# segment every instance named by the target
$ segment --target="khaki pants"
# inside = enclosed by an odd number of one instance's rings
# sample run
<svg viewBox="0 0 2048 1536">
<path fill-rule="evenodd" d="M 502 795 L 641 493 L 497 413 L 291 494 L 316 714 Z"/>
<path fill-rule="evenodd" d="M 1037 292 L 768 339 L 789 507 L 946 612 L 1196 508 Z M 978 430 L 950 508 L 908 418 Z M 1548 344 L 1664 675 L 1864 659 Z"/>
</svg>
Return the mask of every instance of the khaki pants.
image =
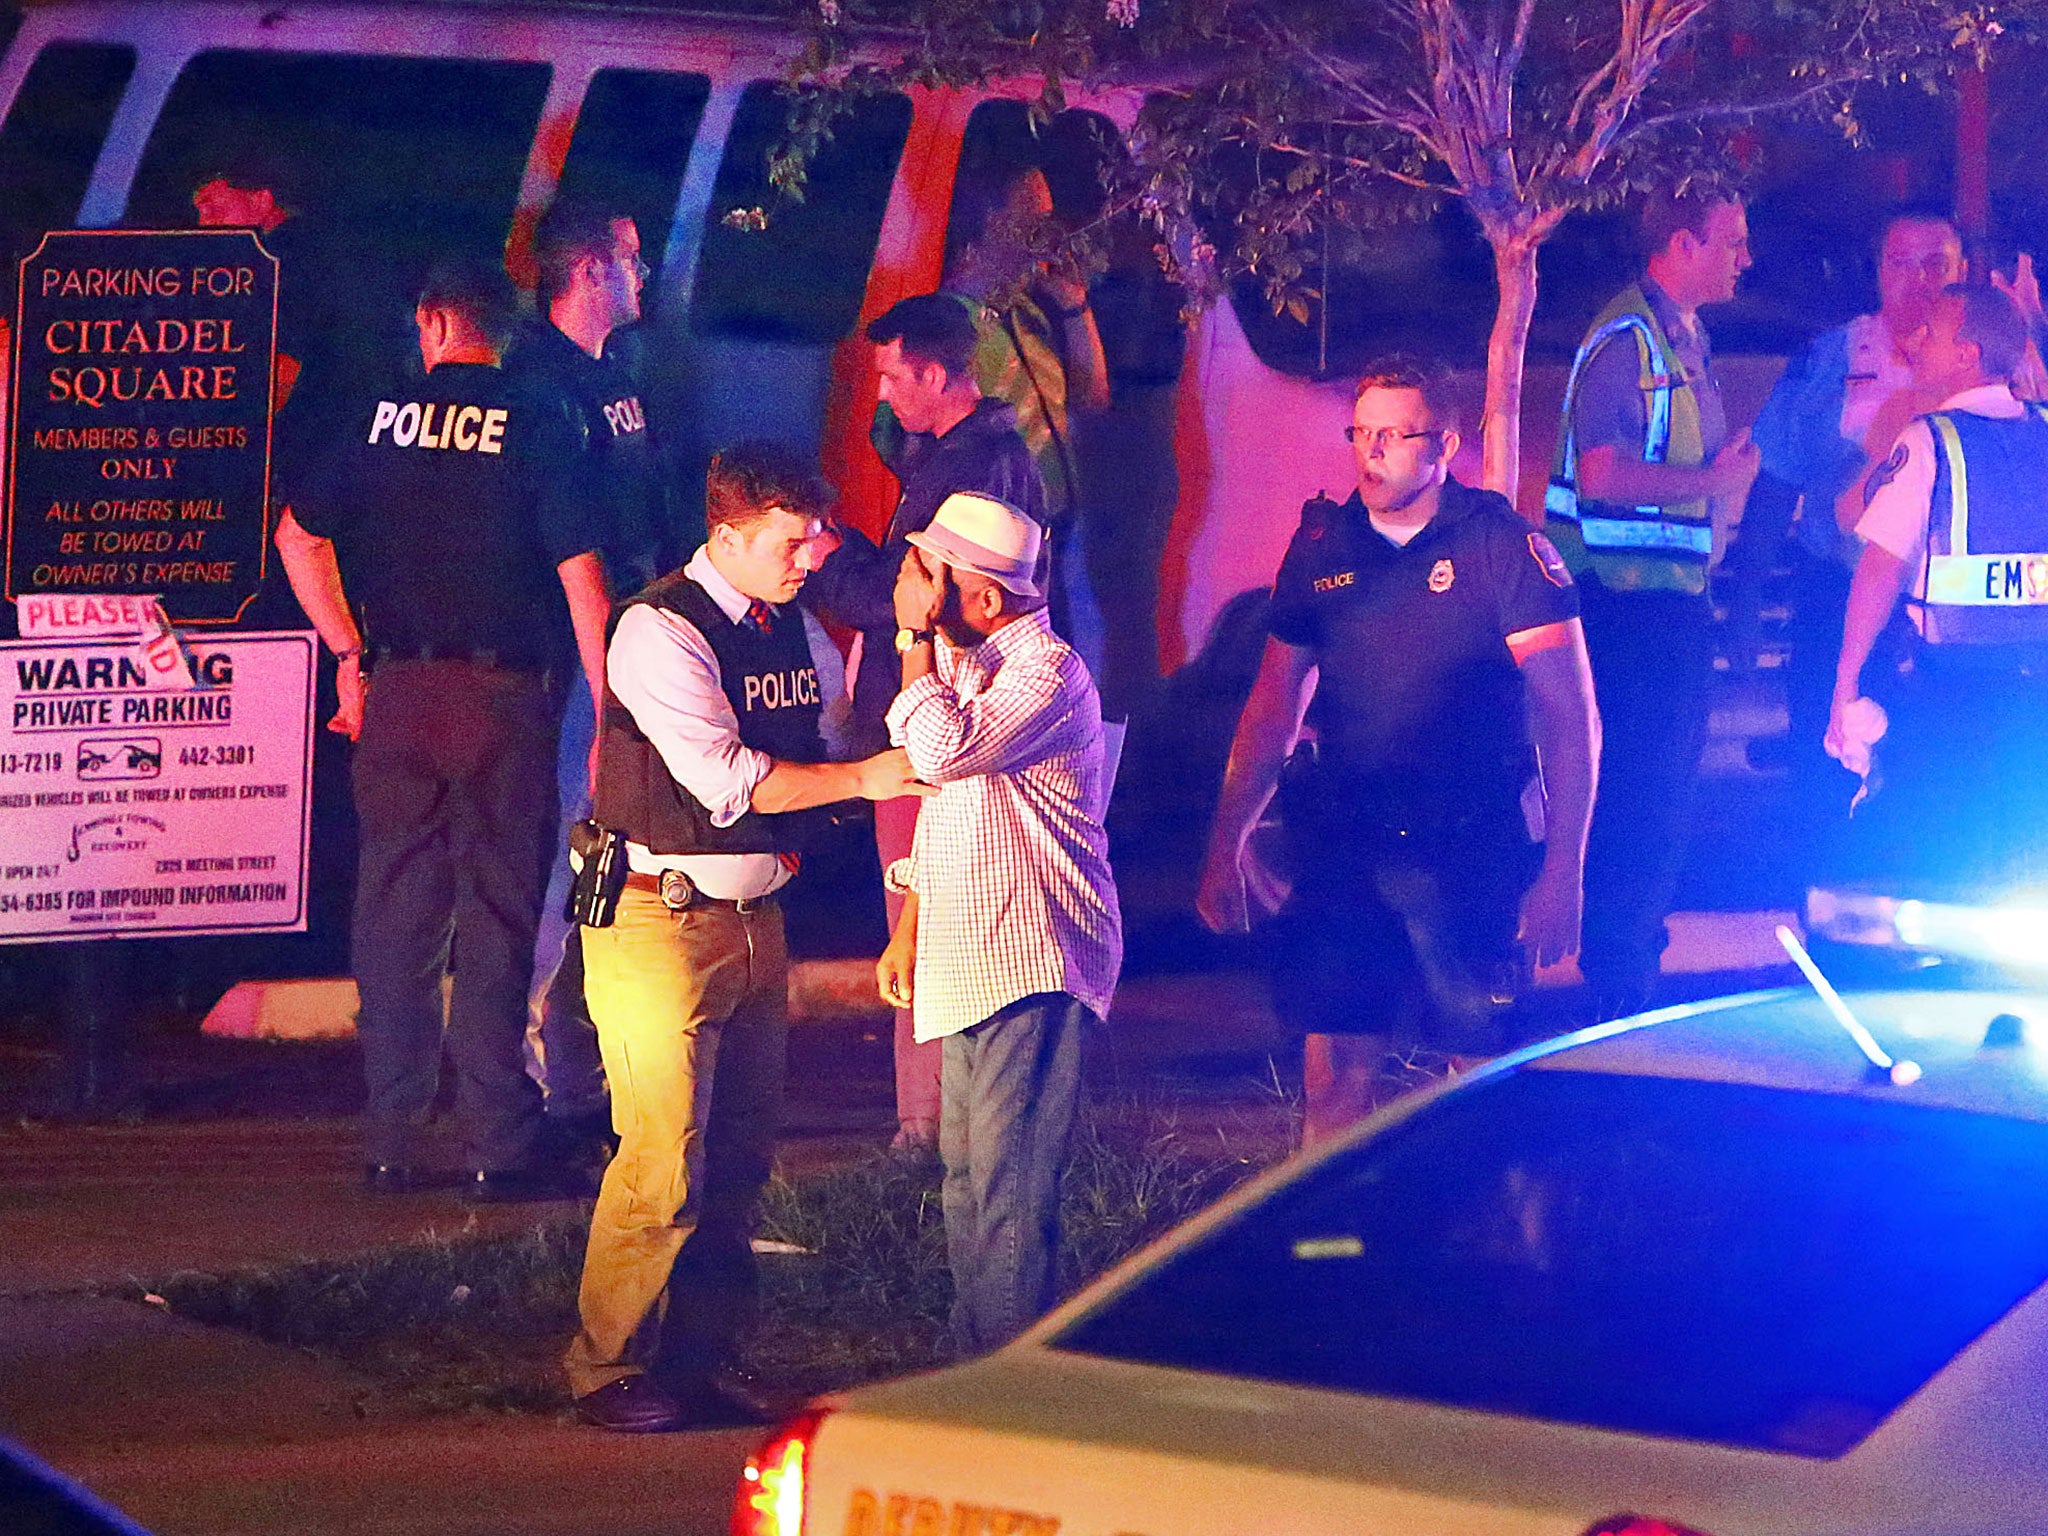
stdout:
<svg viewBox="0 0 2048 1536">
<path fill-rule="evenodd" d="M 787 1017 L 787 962 L 782 913 L 774 904 L 745 915 L 713 908 L 673 914 L 651 893 L 627 889 L 611 928 L 583 930 L 586 993 L 611 1088 L 613 1125 L 621 1140 L 595 1206 L 579 1296 L 581 1326 L 564 1360 L 571 1388 L 577 1397 L 653 1367 L 675 1377 L 707 1373 L 729 1351 L 748 1317 L 755 1289 L 751 1234 L 755 1200 L 770 1171 L 783 1095 Z"/>
</svg>

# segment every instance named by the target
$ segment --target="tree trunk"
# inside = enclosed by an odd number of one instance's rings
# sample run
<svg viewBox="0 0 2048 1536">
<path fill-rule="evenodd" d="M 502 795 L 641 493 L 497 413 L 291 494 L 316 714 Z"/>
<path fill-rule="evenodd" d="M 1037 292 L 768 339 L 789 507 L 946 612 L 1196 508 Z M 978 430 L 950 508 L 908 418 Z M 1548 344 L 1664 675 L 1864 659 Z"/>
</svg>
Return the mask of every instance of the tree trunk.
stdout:
<svg viewBox="0 0 2048 1536">
<path fill-rule="evenodd" d="M 1516 502 L 1520 476 L 1520 417 L 1526 349 L 1537 293 L 1536 255 L 1542 236 L 1527 231 L 1488 235 L 1493 248 L 1498 289 L 1498 307 L 1489 339 L 1482 425 L 1482 484 Z"/>
</svg>

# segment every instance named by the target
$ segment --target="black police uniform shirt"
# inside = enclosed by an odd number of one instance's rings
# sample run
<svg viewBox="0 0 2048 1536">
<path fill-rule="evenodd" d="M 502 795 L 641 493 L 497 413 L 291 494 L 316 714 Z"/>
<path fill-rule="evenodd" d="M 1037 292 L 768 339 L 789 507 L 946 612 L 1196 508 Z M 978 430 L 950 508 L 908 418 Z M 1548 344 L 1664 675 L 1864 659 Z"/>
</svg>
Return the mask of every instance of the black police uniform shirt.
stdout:
<svg viewBox="0 0 2048 1536">
<path fill-rule="evenodd" d="M 1320 671 L 1314 710 L 1325 761 L 1340 783 L 1429 805 L 1497 812 L 1514 805 L 1535 766 L 1523 709 L 1522 685 L 1506 636 L 1578 616 L 1578 593 L 1556 549 L 1495 493 L 1470 488 L 1448 480 L 1435 516 L 1403 547 L 1375 530 L 1356 492 L 1341 506 L 1319 497 L 1306 505 L 1275 584 L 1270 626 L 1275 639 L 1313 652 Z"/>
<path fill-rule="evenodd" d="M 567 667 L 576 656 L 558 564 L 598 547 L 592 523 L 550 485 L 568 449 L 559 412 L 497 367 L 447 362 L 403 388 L 368 392 L 348 414 L 348 436 L 290 496 L 294 517 L 310 534 L 334 540 L 345 588 L 372 652 L 408 657 L 485 655 L 506 666 Z"/>
<path fill-rule="evenodd" d="M 599 546 L 612 594 L 632 594 L 679 566 L 688 552 L 678 535 L 663 487 L 657 450 L 631 358 L 630 337 L 614 332 L 602 357 L 593 358 L 553 324 L 542 321 L 526 327 L 507 362 L 508 369 L 551 397 L 566 420 L 571 448 L 557 490 L 580 503 L 597 519 Z"/>
</svg>

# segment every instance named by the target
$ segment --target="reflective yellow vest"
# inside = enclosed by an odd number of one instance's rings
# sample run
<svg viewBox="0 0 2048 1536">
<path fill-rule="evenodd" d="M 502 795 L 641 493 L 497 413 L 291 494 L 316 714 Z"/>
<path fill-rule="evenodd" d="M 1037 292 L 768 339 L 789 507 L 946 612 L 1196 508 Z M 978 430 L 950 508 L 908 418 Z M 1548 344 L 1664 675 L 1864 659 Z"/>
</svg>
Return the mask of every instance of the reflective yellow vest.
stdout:
<svg viewBox="0 0 2048 1536">
<path fill-rule="evenodd" d="M 1922 607 L 1924 639 L 1935 645 L 2041 644 L 2048 641 L 2048 409 L 2035 404 L 2021 418 L 1996 419 L 1965 412 L 1939 412 L 1926 417 L 1935 445 L 1935 478 L 1930 499 L 1927 581 Z"/>
<path fill-rule="evenodd" d="M 1601 348 L 1627 334 L 1637 349 L 1646 423 L 1642 461 L 1698 468 L 1705 460 L 1698 399 L 1694 384 L 1679 361 L 1639 283 L 1622 291 L 1594 322 L 1573 361 L 1565 395 L 1558 449 L 1545 499 L 1547 531 L 1575 575 L 1590 571 L 1612 590 L 1670 590 L 1703 593 L 1713 537 L 1709 504 L 1704 498 L 1674 505 L 1625 507 L 1581 500 L 1578 492 L 1574 413 L 1582 372 Z"/>
</svg>

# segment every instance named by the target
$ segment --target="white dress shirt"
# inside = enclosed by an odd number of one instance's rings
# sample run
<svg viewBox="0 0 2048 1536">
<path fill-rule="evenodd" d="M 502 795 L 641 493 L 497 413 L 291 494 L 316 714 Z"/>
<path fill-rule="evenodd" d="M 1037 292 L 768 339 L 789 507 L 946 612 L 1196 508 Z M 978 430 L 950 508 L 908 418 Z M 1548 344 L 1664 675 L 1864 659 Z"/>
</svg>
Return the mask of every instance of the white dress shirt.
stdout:
<svg viewBox="0 0 2048 1536">
<path fill-rule="evenodd" d="M 705 807 L 714 827 L 730 826 L 750 809 L 753 792 L 774 766 L 770 756 L 741 743 L 738 719 L 722 687 L 720 663 L 708 640 L 688 618 L 645 602 L 630 606 L 619 621 L 607 651 L 606 676 L 612 691 L 656 749 L 674 780 Z M 638 842 L 628 842 L 630 868 L 642 874 L 681 869 L 704 894 L 719 899 L 749 899 L 770 893 L 786 882 L 791 874 L 774 853 L 656 855 Z M 842 657 L 816 620 L 795 605 L 776 606 L 778 623 L 801 617 L 818 677 L 828 755 L 837 753 L 849 712 Z M 750 602 L 714 566 L 702 545 L 684 569 L 734 625 L 744 621 Z"/>
<path fill-rule="evenodd" d="M 1843 439 L 1861 446 L 1880 407 L 1896 392 L 1910 387 L 1912 380 L 1912 361 L 1900 352 L 1881 314 L 1866 314 L 1853 319 L 1846 328 L 1847 373 L 1839 431 Z"/>
</svg>

